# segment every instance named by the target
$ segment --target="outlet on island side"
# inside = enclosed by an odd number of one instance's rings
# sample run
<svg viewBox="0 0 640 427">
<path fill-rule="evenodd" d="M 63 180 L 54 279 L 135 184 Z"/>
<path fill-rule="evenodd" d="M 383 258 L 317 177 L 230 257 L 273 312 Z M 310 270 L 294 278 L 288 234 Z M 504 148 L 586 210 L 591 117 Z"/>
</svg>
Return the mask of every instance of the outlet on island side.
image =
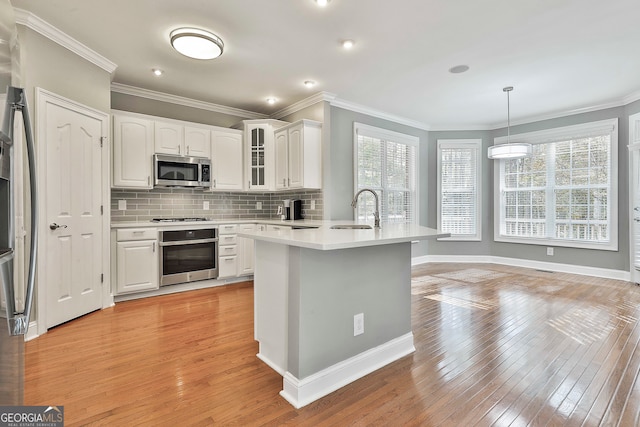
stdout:
<svg viewBox="0 0 640 427">
<path fill-rule="evenodd" d="M 364 333 L 364 316 L 363 312 L 358 314 L 354 315 L 354 336 L 356 336 L 360 335 Z"/>
</svg>

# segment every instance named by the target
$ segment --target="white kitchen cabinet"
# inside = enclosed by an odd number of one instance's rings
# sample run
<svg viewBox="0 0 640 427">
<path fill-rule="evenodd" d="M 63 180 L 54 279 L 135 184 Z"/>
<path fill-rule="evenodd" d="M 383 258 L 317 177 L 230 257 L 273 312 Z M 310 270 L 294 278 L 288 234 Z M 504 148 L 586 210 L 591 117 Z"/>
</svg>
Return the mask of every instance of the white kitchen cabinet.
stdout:
<svg viewBox="0 0 640 427">
<path fill-rule="evenodd" d="M 212 133 L 211 128 L 206 127 L 184 126 L 184 149 L 183 151 L 185 155 L 192 156 L 210 158 L 211 156 L 211 137 Z"/>
<path fill-rule="evenodd" d="M 176 155 L 184 155 L 184 126 L 170 122 L 154 121 L 154 141 L 155 153 L 171 154 Z"/>
<path fill-rule="evenodd" d="M 155 136 L 154 141 L 155 153 L 189 156 L 204 157 L 209 158 L 211 149 L 211 128 L 185 125 L 174 122 L 154 121 L 154 126 Z"/>
<path fill-rule="evenodd" d="M 244 131 L 246 159 L 245 157 L 247 190 L 252 191 L 269 191 L 274 189 L 274 130 L 286 124 L 285 122 L 269 119 L 261 119 L 257 120 L 245 120 L 242 125 Z"/>
<path fill-rule="evenodd" d="M 211 152 L 212 174 L 212 182 L 211 191 L 217 191 L 244 190 L 243 155 L 243 144 L 242 131 L 230 130 L 215 130 L 211 131 Z"/>
<path fill-rule="evenodd" d="M 219 234 L 218 237 L 218 259 L 219 263 L 218 268 L 218 278 L 226 278 L 237 277 L 238 273 L 238 259 L 237 252 L 238 248 L 237 241 L 237 224 L 223 224 L 218 227 Z"/>
<path fill-rule="evenodd" d="M 147 119 L 125 114 L 113 114 L 113 173 L 112 188 L 127 188 L 148 189 L 152 188 L 152 158 L 154 149 L 153 142 L 154 133 L 153 122 Z"/>
<path fill-rule="evenodd" d="M 268 224 L 266 227 L 266 231 L 282 231 L 289 230 L 293 227 L 289 226 L 283 225 L 274 225 Z"/>
<path fill-rule="evenodd" d="M 275 190 L 307 188 L 312 189 L 320 189 L 322 185 L 321 140 L 321 133 L 322 123 L 309 120 L 302 120 L 278 129 L 274 134 L 275 144 Z"/>
<path fill-rule="evenodd" d="M 255 255 L 254 250 L 254 240 L 249 238 L 242 237 L 238 237 L 238 276 L 250 275 L 254 273 L 254 259 Z M 240 224 L 238 228 L 242 231 L 253 231 L 257 225 L 253 224 Z"/>
<path fill-rule="evenodd" d="M 116 279 L 114 291 L 115 295 L 159 289 L 159 260 L 157 234 L 157 229 L 145 228 L 143 229 L 130 229 L 118 230 L 116 236 Z"/>
</svg>

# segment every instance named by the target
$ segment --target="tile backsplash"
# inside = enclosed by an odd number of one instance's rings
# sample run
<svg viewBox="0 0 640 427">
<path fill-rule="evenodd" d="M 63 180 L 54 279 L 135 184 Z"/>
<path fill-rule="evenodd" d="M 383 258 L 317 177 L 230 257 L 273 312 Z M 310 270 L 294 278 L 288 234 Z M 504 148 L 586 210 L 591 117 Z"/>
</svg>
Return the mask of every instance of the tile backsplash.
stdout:
<svg viewBox="0 0 640 427">
<path fill-rule="evenodd" d="M 111 193 L 111 222 L 131 221 L 136 222 L 144 222 L 155 218 L 204 217 L 214 220 L 241 219 L 272 219 L 277 217 L 277 207 L 282 204 L 284 199 L 302 199 L 303 217 L 306 219 L 319 220 L 323 219 L 323 199 L 321 190 L 304 190 L 273 193 L 221 192 L 205 192 L 201 190 L 187 189 L 158 188 L 150 190 L 135 190 L 113 189 Z M 122 200 L 126 205 L 126 210 L 120 210 L 119 206 Z M 315 201 L 315 209 L 311 209 L 311 201 Z M 209 209 L 204 209 L 205 202 L 209 202 Z M 262 205 L 259 210 L 258 204 Z"/>
</svg>

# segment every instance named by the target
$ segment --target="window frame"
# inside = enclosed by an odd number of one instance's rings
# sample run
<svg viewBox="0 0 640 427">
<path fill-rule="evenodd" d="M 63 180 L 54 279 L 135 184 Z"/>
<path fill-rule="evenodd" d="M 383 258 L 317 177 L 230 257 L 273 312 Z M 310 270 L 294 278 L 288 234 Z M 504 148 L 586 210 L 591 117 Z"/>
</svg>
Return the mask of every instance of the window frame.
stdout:
<svg viewBox="0 0 640 427">
<path fill-rule="evenodd" d="M 609 167 L 610 173 L 609 180 L 608 209 L 610 238 L 608 242 L 598 242 L 551 238 L 515 237 L 500 234 L 501 230 L 503 212 L 501 206 L 503 199 L 501 188 L 505 165 L 505 160 L 494 160 L 494 241 L 498 242 L 527 244 L 586 249 L 592 249 L 612 251 L 618 251 L 618 186 L 618 118 L 604 120 L 525 133 L 511 135 L 511 141 L 529 143 L 533 145 L 564 141 L 609 133 L 610 139 L 610 162 Z M 507 136 L 494 138 L 494 144 L 507 143 Z M 544 201 L 548 202 L 549 190 L 552 186 L 546 185 L 547 195 Z M 555 218 L 546 220 L 555 220 Z"/>
<path fill-rule="evenodd" d="M 359 189 L 358 182 L 358 137 L 359 135 L 410 146 L 414 146 L 414 159 L 413 170 L 409 171 L 413 187 L 410 191 L 413 197 L 412 210 L 412 221 L 407 223 L 419 225 L 419 181 L 418 177 L 419 167 L 419 145 L 420 139 L 415 136 L 398 132 L 353 121 L 353 194 L 356 194 Z M 385 222 L 386 218 L 384 216 L 387 211 L 385 208 L 385 184 L 386 179 L 383 178 L 383 186 L 380 188 L 382 196 L 380 202 L 380 208 L 381 222 Z M 354 218 L 356 218 L 355 214 L 356 210 L 354 208 Z"/>
<path fill-rule="evenodd" d="M 475 204 L 476 208 L 475 217 L 475 224 L 476 230 L 475 234 L 453 234 L 449 237 L 443 238 L 438 238 L 438 240 L 449 241 L 482 241 L 482 195 L 483 191 L 482 174 L 482 139 L 437 139 L 437 229 L 446 232 L 442 227 L 442 149 L 468 149 L 475 150 L 474 156 L 476 165 L 475 176 Z"/>
</svg>

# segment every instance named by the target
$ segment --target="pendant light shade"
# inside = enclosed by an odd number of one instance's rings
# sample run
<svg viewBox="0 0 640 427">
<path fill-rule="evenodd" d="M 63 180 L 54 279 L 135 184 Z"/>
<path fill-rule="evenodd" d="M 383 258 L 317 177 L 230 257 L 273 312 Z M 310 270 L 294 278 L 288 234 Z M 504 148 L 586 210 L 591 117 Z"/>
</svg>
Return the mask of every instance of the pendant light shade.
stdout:
<svg viewBox="0 0 640 427">
<path fill-rule="evenodd" d="M 509 92 L 513 90 L 513 87 L 506 87 L 502 90 L 507 93 L 508 115 L 508 128 L 507 143 L 495 145 L 488 148 L 488 159 L 515 159 L 530 156 L 532 152 L 532 145 L 527 143 L 510 143 L 510 105 Z"/>
<path fill-rule="evenodd" d="M 221 39 L 214 34 L 204 30 L 193 28 L 180 28 L 171 32 L 170 37 L 170 41 L 173 48 L 183 55 L 196 59 L 213 59 L 219 56 L 223 53 L 224 45 Z"/>
</svg>

